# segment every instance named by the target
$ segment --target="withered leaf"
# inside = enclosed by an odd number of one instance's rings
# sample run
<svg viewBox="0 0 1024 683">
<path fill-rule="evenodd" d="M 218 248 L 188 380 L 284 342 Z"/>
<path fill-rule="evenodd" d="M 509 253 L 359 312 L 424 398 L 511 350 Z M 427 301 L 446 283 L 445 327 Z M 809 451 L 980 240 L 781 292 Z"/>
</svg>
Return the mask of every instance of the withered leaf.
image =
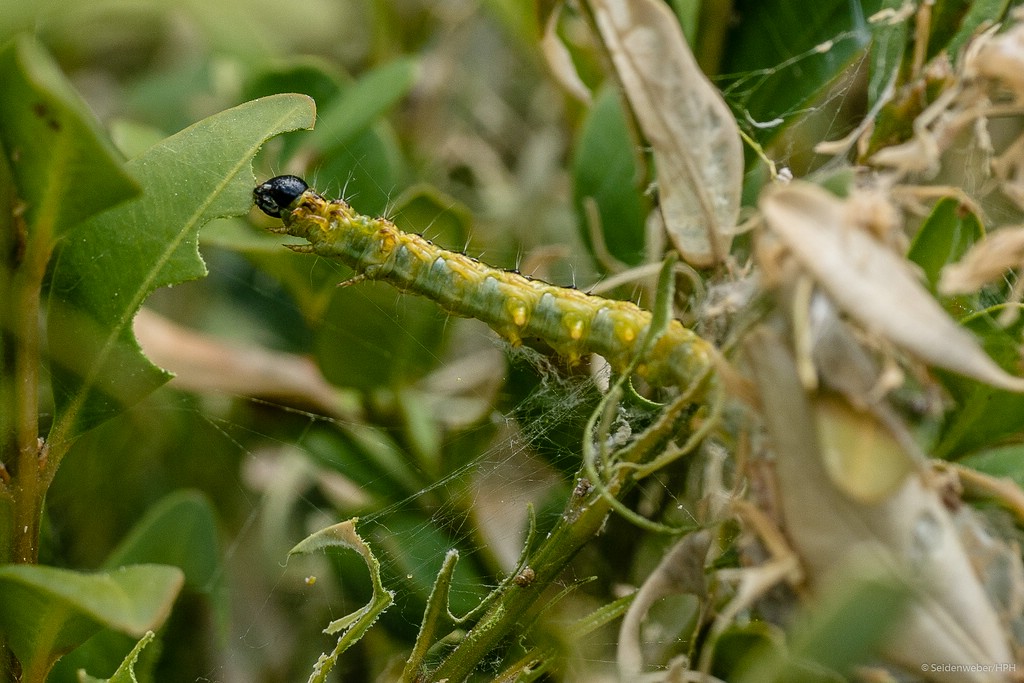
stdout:
<svg viewBox="0 0 1024 683">
<path fill-rule="evenodd" d="M 727 252 L 739 210 L 743 168 L 743 155 L 739 132 L 728 106 L 699 68 L 685 40 L 680 27 L 667 5 L 659 0 L 590 0 L 595 19 L 643 135 L 651 146 L 657 170 L 661 207 L 668 233 L 685 260 L 696 266 L 709 266 L 721 260 Z"/>
<path fill-rule="evenodd" d="M 794 183 L 767 193 L 759 203 L 768 227 L 841 309 L 867 329 L 889 340 L 931 364 L 1009 391 L 1024 391 L 1024 379 L 1007 374 L 984 351 L 975 337 L 949 317 L 913 273 L 905 261 L 858 226 L 858 216 L 845 201 L 810 183 Z"/>
</svg>

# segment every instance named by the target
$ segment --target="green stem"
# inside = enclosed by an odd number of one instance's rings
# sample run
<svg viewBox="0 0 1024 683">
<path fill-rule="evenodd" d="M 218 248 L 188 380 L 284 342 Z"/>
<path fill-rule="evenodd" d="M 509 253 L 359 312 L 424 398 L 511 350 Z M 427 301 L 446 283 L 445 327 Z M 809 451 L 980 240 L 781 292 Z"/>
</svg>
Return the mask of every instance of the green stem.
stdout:
<svg viewBox="0 0 1024 683">
<path fill-rule="evenodd" d="M 39 371 L 41 356 L 40 314 L 42 285 L 53 245 L 51 240 L 37 231 L 31 240 L 21 212 L 12 211 L 7 222 L 0 226 L 5 233 L 0 243 L 5 261 L 0 266 L 0 325 L 0 413 L 0 499 L 0 563 L 37 563 L 40 522 L 46 487 L 43 481 L 41 460 L 44 450 L 39 441 Z M 45 673 L 38 675 L 22 671 L 6 642 L 0 641 L 0 680 L 44 680 Z"/>
<path fill-rule="evenodd" d="M 458 646 L 430 677 L 434 681 L 448 680 L 453 682 L 465 680 L 488 654 L 511 631 L 522 616 L 541 598 L 543 593 L 558 576 L 581 548 L 595 537 L 601 529 L 611 508 L 606 498 L 592 488 L 583 496 L 574 493 L 563 514 L 560 522 L 531 559 L 528 566 L 535 572 L 532 582 L 510 583 L 507 588 L 508 592 L 489 609 Z M 624 473 L 606 483 L 606 491 L 619 495 L 631 478 Z"/>
<path fill-rule="evenodd" d="M 453 575 L 459 556 L 458 550 L 448 550 L 428 600 L 419 632 L 400 679 L 398 683 L 414 683 L 419 677 L 422 664 L 425 659 L 439 625 L 448 613 L 449 594 Z"/>
<path fill-rule="evenodd" d="M 38 290 L 33 294 L 29 286 L 19 288 L 20 300 L 16 303 L 17 329 L 19 343 L 16 351 L 14 373 L 15 378 L 16 452 L 15 458 L 13 536 L 12 560 L 19 563 L 35 563 L 38 555 L 37 544 L 41 506 L 38 428 L 38 380 L 39 344 L 38 321 L 39 309 Z"/>
<path fill-rule="evenodd" d="M 42 479 L 42 461 L 43 449 L 39 439 L 39 370 L 41 358 L 40 315 L 42 285 L 53 244 L 49 237 L 38 233 L 27 240 L 20 262 L 14 264 L 9 309 L 11 324 L 13 389 L 14 453 L 3 454 L 5 464 L 13 459 L 14 467 L 10 484 L 13 507 L 10 547 L 2 549 L 9 560 L 18 563 L 35 563 L 38 558 L 38 543 L 41 513 L 45 490 Z"/>
</svg>

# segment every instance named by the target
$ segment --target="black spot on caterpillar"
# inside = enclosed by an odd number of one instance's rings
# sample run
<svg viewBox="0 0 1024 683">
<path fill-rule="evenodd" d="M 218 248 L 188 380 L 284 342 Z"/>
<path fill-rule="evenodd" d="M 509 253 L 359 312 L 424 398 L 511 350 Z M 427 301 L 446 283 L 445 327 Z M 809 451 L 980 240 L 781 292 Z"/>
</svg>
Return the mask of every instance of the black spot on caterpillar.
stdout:
<svg viewBox="0 0 1024 683">
<path fill-rule="evenodd" d="M 525 338 L 540 338 L 573 363 L 586 353 L 596 353 L 606 358 L 615 371 L 625 371 L 640 349 L 653 315 L 632 303 L 585 294 L 576 289 L 555 286 L 514 272 L 493 268 L 463 254 L 439 248 L 421 236 L 400 231 L 390 220 L 359 215 L 343 199 L 328 201 L 296 176 L 277 176 L 254 188 L 254 203 L 268 215 L 283 219 L 280 231 L 309 241 L 295 249 L 343 261 L 367 279 L 386 281 L 400 289 L 428 297 L 453 314 L 480 319 L 515 346 Z M 687 387 L 707 374 L 711 364 L 711 345 L 674 319 L 638 361 L 634 371 L 652 385 Z"/>
</svg>

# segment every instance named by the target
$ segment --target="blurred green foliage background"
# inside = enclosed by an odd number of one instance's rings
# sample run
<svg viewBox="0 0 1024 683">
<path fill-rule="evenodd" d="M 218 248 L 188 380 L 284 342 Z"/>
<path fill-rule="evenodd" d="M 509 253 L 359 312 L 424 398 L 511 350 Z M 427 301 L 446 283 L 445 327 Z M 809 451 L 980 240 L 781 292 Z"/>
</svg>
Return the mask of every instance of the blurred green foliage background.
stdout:
<svg viewBox="0 0 1024 683">
<path fill-rule="evenodd" d="M 83 437 L 67 458 L 49 494 L 42 563 L 85 569 L 100 567 L 147 511 L 184 500 L 198 531 L 180 540 L 197 565 L 159 646 L 146 649 L 154 681 L 301 681 L 331 639 L 319 633 L 328 621 L 364 603 L 368 586 L 360 560 L 282 564 L 288 549 L 312 530 L 354 514 L 365 517 L 365 536 L 381 556 L 399 604 L 339 667 L 336 680 L 369 680 L 403 661 L 445 549 L 463 550 L 454 595 L 466 611 L 513 566 L 526 528 L 526 502 L 535 504 L 542 533 L 572 488 L 582 424 L 597 400 L 594 387 L 527 350 L 508 368 L 502 346 L 477 322 L 451 319 L 432 304 L 405 298 L 383 285 L 334 286 L 351 274 L 341 267 L 289 253 L 259 229 L 273 223 L 256 216 L 209 224 L 200 237 L 210 277 L 158 292 L 146 305 L 176 322 L 227 344 L 308 355 L 338 391 L 335 413 L 302 403 L 163 388 L 129 411 Z M 651 207 L 650 176 L 599 52 L 570 17 L 558 28 L 581 76 L 596 95 L 591 106 L 562 92 L 538 46 L 553 3 L 515 0 L 305 0 L 116 0 L 0 1 L 0 42 L 22 32 L 36 36 L 53 55 L 121 149 L 131 155 L 191 123 L 252 98 L 279 92 L 305 92 L 318 103 L 317 129 L 272 141 L 259 161 L 260 178 L 293 171 L 330 196 L 344 195 L 361 213 L 391 215 L 399 225 L 495 264 L 566 284 L 588 285 L 609 271 L 609 259 L 632 266 L 651 259 L 645 218 Z M 862 54 L 870 37 L 864 19 L 887 3 L 698 2 L 670 1 L 702 65 L 723 88 L 745 131 L 799 171 L 815 165 L 811 142 L 849 132 L 849 111 L 863 111 L 871 91 L 844 72 Z M 581 613 L 608 601 L 620 583 L 637 582 L 657 561 L 665 541 L 645 538 L 617 519 L 604 536 L 577 560 L 576 575 L 601 577 L 566 602 L 566 613 Z M 76 666 L 107 676 L 132 643 L 107 635 L 63 660 L 51 680 L 71 682 Z M 686 509 L 685 463 L 636 492 L 629 503 L 646 511 Z M 609 668 L 614 633 L 602 631 L 583 643 L 566 643 L 564 679 Z M 665 657 L 677 647 L 670 633 L 693 615 L 677 604 L 666 610 Z M 750 186 L 763 182 L 763 169 L 750 153 Z M 636 425 L 650 417 L 637 407 Z"/>
<path fill-rule="evenodd" d="M 238 346 L 312 354 L 328 380 L 359 391 L 344 421 L 278 403 L 165 388 L 77 442 L 49 494 L 41 563 L 81 569 L 100 568 L 143 515 L 177 492 L 213 504 L 215 528 L 196 502 L 197 530 L 181 551 L 199 563 L 159 645 L 144 652 L 156 680 L 303 681 L 331 639 L 319 633 L 329 620 L 365 601 L 365 568 L 341 559 L 339 584 L 325 567 L 282 567 L 287 549 L 314 528 L 352 514 L 385 510 L 370 540 L 381 547 L 391 579 L 408 590 L 362 653 L 343 660 L 338 680 L 366 680 L 403 653 L 416 632 L 425 596 L 447 547 L 463 547 L 455 607 L 465 612 L 508 565 L 469 520 L 477 490 L 467 473 L 432 491 L 433 484 L 485 455 L 494 468 L 517 449 L 495 407 L 517 405 L 537 384 L 532 371 L 519 372 L 520 384 L 508 398 L 495 399 L 496 377 L 470 394 L 470 416 L 457 430 L 441 425 L 419 380 L 450 358 L 483 350 L 489 372 L 503 373 L 502 354 L 484 327 L 450 319 L 431 304 L 403 298 L 385 286 L 334 287 L 347 275 L 340 267 L 298 258 L 242 219 L 206 226 L 200 238 L 210 277 L 156 293 L 146 306 L 191 329 Z M 400 224 L 506 267 L 522 263 L 533 244 L 578 244 L 565 161 L 583 109 L 564 98 L 546 74 L 536 44 L 534 9 L 523 3 L 325 2 L 228 2 L 3 2 L 0 6 L 0 41 L 25 31 L 42 41 L 125 154 L 132 155 L 187 125 L 246 100 L 281 91 L 313 95 L 319 111 L 318 129 L 269 144 L 262 165 L 264 177 L 289 170 L 306 176 L 324 192 L 344 195 L 366 214 L 393 213 Z M 523 491 L 539 491 L 556 506 L 566 483 L 527 460 L 520 487 L 508 490 L 516 521 L 499 532 L 515 557 L 523 528 Z M 61 662 L 51 680 L 72 680 L 78 666 L 106 676 L 130 647 L 129 639 L 104 635 Z M 564 282 L 592 280 L 596 269 L 584 250 L 572 247 L 537 262 L 554 264 L 544 275 Z M 579 401 L 558 442 L 572 442 L 587 402 Z M 471 328 L 469 340 L 452 349 L 453 329 Z M 551 419 L 543 432 L 555 435 L 559 421 Z M 326 570 L 312 587 L 305 577 Z"/>
</svg>

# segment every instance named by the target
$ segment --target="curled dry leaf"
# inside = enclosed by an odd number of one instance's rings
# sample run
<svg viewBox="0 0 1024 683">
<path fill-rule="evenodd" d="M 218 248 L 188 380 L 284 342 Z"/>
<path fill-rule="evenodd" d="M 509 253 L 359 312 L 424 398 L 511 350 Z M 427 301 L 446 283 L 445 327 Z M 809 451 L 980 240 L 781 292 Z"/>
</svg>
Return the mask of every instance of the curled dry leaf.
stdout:
<svg viewBox="0 0 1024 683">
<path fill-rule="evenodd" d="M 973 114 L 964 114 L 957 109 L 957 103 L 962 93 L 960 89 L 955 87 L 945 91 L 914 120 L 914 137 L 903 143 L 885 147 L 871 156 L 870 163 L 875 166 L 892 168 L 902 173 L 933 175 L 940 169 L 942 154 L 952 143 L 963 129 L 977 117 Z"/>
<path fill-rule="evenodd" d="M 1015 203 L 1018 208 L 1024 210 L 1024 135 L 1017 138 L 1004 152 L 990 162 L 993 175 L 999 183 L 999 188 L 1005 196 Z"/>
<path fill-rule="evenodd" d="M 692 594 L 703 600 L 707 598 L 707 581 L 703 570 L 712 540 L 711 531 L 704 529 L 685 536 L 666 554 L 638 591 L 621 624 L 617 655 L 617 660 L 621 680 L 635 680 L 644 669 L 641 625 L 654 604 L 663 597 L 679 593 Z"/>
<path fill-rule="evenodd" d="M 959 262 L 945 266 L 942 270 L 938 286 L 940 292 L 947 295 L 975 292 L 986 284 L 1001 278 L 1007 270 L 1021 267 L 1024 263 L 1024 227 L 1002 228 L 993 232 L 972 246 Z"/>
<path fill-rule="evenodd" d="M 677 21 L 666 4 L 658 0 L 589 0 L 601 37 L 607 47 L 634 115 L 652 150 L 658 174 L 661 206 L 667 231 L 684 259 L 695 266 L 709 266 L 722 260 L 728 250 L 739 209 L 744 157 L 738 129 L 727 105 L 696 64 Z"/>
<path fill-rule="evenodd" d="M 822 448 L 825 440 L 813 415 L 823 396 L 815 392 L 807 393 L 799 381 L 793 357 L 780 334 L 764 325 L 748 336 L 745 346 L 762 399 L 764 421 L 775 452 L 775 471 L 786 534 L 799 555 L 812 596 L 823 597 L 836 587 L 860 578 L 880 578 L 904 589 L 911 602 L 882 645 L 883 657 L 931 681 L 993 683 L 1010 680 L 1006 671 L 973 671 L 966 667 L 980 663 L 1008 663 L 1013 661 L 999 618 L 987 597 L 939 492 L 920 474 L 910 471 L 864 499 L 838 486 Z M 934 661 L 957 665 L 948 672 L 923 668 Z M 862 448 L 853 437 L 848 443 Z"/>
<path fill-rule="evenodd" d="M 1024 55 L 1017 29 L 996 37 L 997 26 L 992 26 L 969 44 L 955 73 L 949 73 L 945 59 L 934 59 L 926 69 L 931 73 L 929 80 L 936 82 L 944 81 L 949 83 L 930 105 L 916 117 L 913 123 L 914 136 L 903 143 L 884 147 L 872 155 L 869 161 L 874 166 L 891 168 L 901 174 L 935 175 L 941 168 L 943 155 L 960 140 L 963 133 L 975 125 L 975 144 L 988 151 L 991 140 L 986 117 L 1001 106 L 992 102 L 990 90 L 1011 90 L 1016 100 L 1020 102 L 1024 81 L 1021 77 Z"/>
<path fill-rule="evenodd" d="M 541 41 L 541 48 L 550 70 L 564 90 L 578 100 L 587 104 L 591 102 L 591 93 L 577 72 L 568 49 L 559 37 L 557 31 L 562 6 L 560 3 L 550 14 L 546 23 L 543 37 Z"/>
<path fill-rule="evenodd" d="M 1020 103 L 1024 102 L 1024 25 L 1018 25 L 1000 34 L 1000 25 L 992 25 L 969 43 L 954 72 L 946 73 L 946 59 L 941 55 L 928 65 L 929 80 L 935 83 L 946 81 L 947 85 L 941 93 L 913 122 L 914 136 L 905 142 L 880 149 L 869 158 L 872 165 L 891 168 L 902 174 L 933 175 L 941 170 L 943 155 L 950 149 L 964 144 L 964 133 L 973 135 L 972 144 L 985 154 L 993 154 L 992 143 L 1002 137 L 1000 129 L 990 130 L 989 118 L 1006 118 L 1008 114 L 1017 115 Z M 1009 197 L 1020 205 L 1022 200 L 1020 181 L 1016 174 L 1021 167 L 1019 141 L 1010 146 L 993 164 L 993 171 Z"/>
<path fill-rule="evenodd" d="M 976 48 L 969 51 L 965 60 L 965 74 L 969 77 L 978 77 L 998 84 L 1011 91 L 1017 102 L 1024 101 L 1024 25 L 1018 25 L 1004 33 L 996 35 L 989 34 L 977 41 Z"/>
<path fill-rule="evenodd" d="M 976 339 L 948 316 L 915 276 L 905 261 L 860 228 L 858 217 L 849 210 L 849 204 L 817 186 L 807 183 L 794 183 L 766 194 L 759 204 L 768 228 L 785 246 L 805 270 L 809 272 L 840 308 L 867 329 L 891 341 L 932 365 L 1011 391 L 1024 391 L 1024 379 L 1007 374 L 985 353 Z"/>
</svg>

